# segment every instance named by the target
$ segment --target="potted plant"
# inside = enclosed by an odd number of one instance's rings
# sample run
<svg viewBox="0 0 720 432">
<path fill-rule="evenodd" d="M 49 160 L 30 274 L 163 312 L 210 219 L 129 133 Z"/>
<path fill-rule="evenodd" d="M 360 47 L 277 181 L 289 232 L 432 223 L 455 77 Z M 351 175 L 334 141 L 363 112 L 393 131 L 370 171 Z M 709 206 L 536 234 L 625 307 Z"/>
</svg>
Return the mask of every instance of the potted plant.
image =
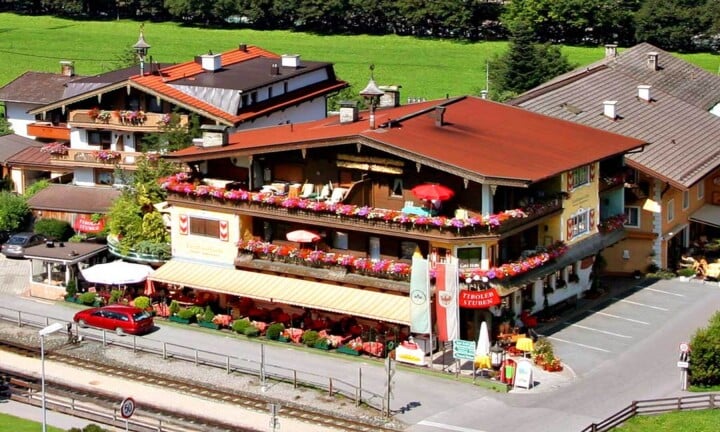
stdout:
<svg viewBox="0 0 720 432">
<path fill-rule="evenodd" d="M 213 322 L 215 315 L 209 305 L 207 305 L 204 311 L 200 316 L 198 320 L 198 326 L 202 327 L 214 329 L 219 329 L 219 325 Z"/>
<path fill-rule="evenodd" d="M 186 324 L 188 324 L 196 317 L 195 311 L 190 308 L 184 308 L 179 310 L 176 314 L 170 316 L 170 321 Z"/>
<path fill-rule="evenodd" d="M 279 340 L 280 337 L 283 333 L 285 329 L 284 325 L 281 323 L 274 323 L 267 327 L 266 334 L 267 339 L 274 340 Z"/>
<path fill-rule="evenodd" d="M 138 308 L 143 310 L 150 311 L 151 309 L 151 301 L 149 297 L 145 296 L 137 296 L 133 301 L 133 305 Z"/>
<path fill-rule="evenodd" d="M 79 296 L 79 302 L 82 304 L 90 306 L 96 305 L 95 304 L 97 297 L 97 296 L 95 292 L 85 292 Z"/>
<path fill-rule="evenodd" d="M 68 282 L 66 286 L 66 291 L 65 300 L 69 302 L 76 302 L 76 296 L 77 290 L 76 281 L 73 279 Z"/>
<path fill-rule="evenodd" d="M 682 281 L 688 281 L 688 280 L 696 275 L 696 271 L 694 269 L 690 268 L 683 268 L 677 271 L 678 275 Z"/>
</svg>

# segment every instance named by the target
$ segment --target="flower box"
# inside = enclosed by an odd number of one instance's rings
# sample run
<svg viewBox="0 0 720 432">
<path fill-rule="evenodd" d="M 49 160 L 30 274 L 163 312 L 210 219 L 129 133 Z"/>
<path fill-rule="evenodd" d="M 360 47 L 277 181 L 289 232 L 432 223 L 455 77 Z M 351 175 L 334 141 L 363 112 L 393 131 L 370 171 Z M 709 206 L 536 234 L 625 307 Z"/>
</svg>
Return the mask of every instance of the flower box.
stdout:
<svg viewBox="0 0 720 432">
<path fill-rule="evenodd" d="M 174 322 L 185 324 L 189 324 L 190 322 L 190 320 L 188 319 L 184 319 L 174 315 L 173 315 L 169 317 L 168 316 L 169 321 Z"/>
<path fill-rule="evenodd" d="M 280 342 L 286 342 L 284 343 L 290 342 L 290 338 L 286 337 L 282 335 L 280 335 L 277 340 Z"/>
<path fill-rule="evenodd" d="M 219 329 L 219 325 L 212 322 L 200 321 L 199 320 L 198 325 L 201 327 L 215 329 Z"/>
<path fill-rule="evenodd" d="M 340 345 L 342 346 L 338 347 L 337 352 L 349 355 L 356 356 L 360 356 L 361 352 L 357 350 L 351 348 L 345 345 Z"/>
</svg>

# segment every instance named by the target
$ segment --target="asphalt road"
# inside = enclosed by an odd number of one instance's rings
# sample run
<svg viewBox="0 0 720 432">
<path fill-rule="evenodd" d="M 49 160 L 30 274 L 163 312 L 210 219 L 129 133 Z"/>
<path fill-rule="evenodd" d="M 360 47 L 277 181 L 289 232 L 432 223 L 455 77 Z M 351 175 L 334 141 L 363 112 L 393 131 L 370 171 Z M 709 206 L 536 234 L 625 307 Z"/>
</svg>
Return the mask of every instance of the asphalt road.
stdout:
<svg viewBox="0 0 720 432">
<path fill-rule="evenodd" d="M 551 431 L 577 431 L 618 411 L 634 400 L 681 395 L 679 370 L 676 366 L 679 342 L 689 341 L 695 329 L 705 325 L 720 303 L 720 288 L 717 284 L 673 281 L 659 281 L 649 286 L 631 289 L 624 295 L 612 293 L 590 312 L 559 322 L 552 331 L 546 333 L 552 340 L 557 354 L 575 372 L 575 377 L 563 380 L 539 382 L 535 389 L 503 394 L 447 379 L 434 377 L 399 368 L 395 376 L 395 397 L 390 404 L 398 419 L 412 425 L 409 430 L 423 432 L 452 431 L 464 432 Z M 361 368 L 363 385 L 378 393 L 383 393 L 385 376 L 382 362 L 331 355 L 325 355 L 266 345 L 265 356 L 268 363 L 290 365 L 295 368 L 356 382 Z M 162 341 L 195 346 L 200 349 L 260 361 L 259 344 L 161 324 L 159 330 L 138 340 L 155 346 Z M 30 270 L 26 262 L 0 259 L 0 302 L 2 306 L 69 320 L 77 309 L 60 304 L 16 296 L 23 290 L 19 275 Z"/>
</svg>

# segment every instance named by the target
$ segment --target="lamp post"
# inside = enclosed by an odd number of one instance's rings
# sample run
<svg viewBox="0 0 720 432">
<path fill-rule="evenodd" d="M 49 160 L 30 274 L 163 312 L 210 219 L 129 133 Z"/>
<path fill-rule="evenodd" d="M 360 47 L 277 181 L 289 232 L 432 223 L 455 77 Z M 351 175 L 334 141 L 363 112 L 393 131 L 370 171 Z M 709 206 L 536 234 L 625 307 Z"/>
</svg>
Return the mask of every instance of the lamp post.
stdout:
<svg viewBox="0 0 720 432">
<path fill-rule="evenodd" d="M 491 360 L 491 364 L 494 369 L 499 369 L 505 359 L 505 351 L 496 343 L 490 348 Z"/>
<path fill-rule="evenodd" d="M 365 98 L 369 100 L 370 124 L 370 129 L 375 129 L 375 109 L 378 102 L 378 98 L 384 94 L 384 92 L 378 88 L 374 80 L 374 65 L 370 65 L 370 80 L 366 86 L 359 94 Z"/>
<path fill-rule="evenodd" d="M 41 382 L 42 426 L 42 432 L 46 432 L 47 425 L 46 422 L 46 408 L 45 385 L 45 376 L 44 353 L 44 337 L 65 328 L 64 324 L 57 322 L 52 324 L 40 330 L 39 330 L 41 354 Z"/>
<path fill-rule="evenodd" d="M 143 33 L 144 25 L 141 24 L 140 31 L 139 39 L 132 47 L 135 52 L 138 56 L 140 63 L 140 75 L 144 77 L 144 61 L 147 54 L 148 50 L 151 46 L 145 42 Z"/>
</svg>

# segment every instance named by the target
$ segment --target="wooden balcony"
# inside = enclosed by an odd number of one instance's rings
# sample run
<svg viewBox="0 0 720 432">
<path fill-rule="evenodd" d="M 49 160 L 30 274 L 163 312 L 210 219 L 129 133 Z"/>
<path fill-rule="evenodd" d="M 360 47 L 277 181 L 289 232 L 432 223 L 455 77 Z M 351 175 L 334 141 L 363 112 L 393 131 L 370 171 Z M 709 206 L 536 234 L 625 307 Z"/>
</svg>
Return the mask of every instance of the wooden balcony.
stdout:
<svg viewBox="0 0 720 432">
<path fill-rule="evenodd" d="M 122 110 L 100 111 L 109 114 L 108 118 L 104 120 L 100 117 L 95 118 L 91 117 L 90 110 L 75 110 L 70 112 L 68 124 L 73 127 L 100 129 L 106 129 L 124 131 L 151 132 L 159 132 L 166 124 L 166 114 L 160 113 L 152 113 L 148 112 L 144 113 L 144 119 L 138 119 L 122 118 L 121 114 Z M 180 115 L 180 125 L 184 127 L 188 125 L 189 115 Z"/>
<path fill-rule="evenodd" d="M 551 200 L 541 205 L 536 203 L 526 217 L 508 219 L 497 225 L 454 226 L 452 217 L 445 218 L 446 224 L 441 226 L 433 223 L 418 223 L 409 218 L 394 220 L 373 219 L 368 217 L 348 216 L 336 213 L 323 212 L 299 208 L 289 208 L 260 202 L 227 200 L 206 196 L 187 195 L 183 193 L 168 191 L 168 203 L 176 205 L 222 212 L 242 214 L 251 216 L 343 230 L 359 231 L 392 236 L 398 236 L 421 241 L 443 241 L 449 243 L 463 243 L 476 239 L 502 237 L 537 224 L 542 220 L 562 210 L 562 201 L 558 199 Z"/>
<path fill-rule="evenodd" d="M 50 122 L 36 122 L 27 125 L 27 134 L 36 138 L 61 141 L 70 141 L 70 129 L 66 123 L 62 123 L 55 125 Z"/>
<path fill-rule="evenodd" d="M 104 168 L 112 169 L 116 165 L 120 165 L 121 168 L 132 169 L 143 155 L 141 152 L 112 152 L 120 155 L 116 158 L 104 160 L 97 157 L 97 151 L 84 149 L 69 149 L 66 155 L 51 154 L 51 164 L 59 166 L 72 167 L 81 167 Z"/>
</svg>

